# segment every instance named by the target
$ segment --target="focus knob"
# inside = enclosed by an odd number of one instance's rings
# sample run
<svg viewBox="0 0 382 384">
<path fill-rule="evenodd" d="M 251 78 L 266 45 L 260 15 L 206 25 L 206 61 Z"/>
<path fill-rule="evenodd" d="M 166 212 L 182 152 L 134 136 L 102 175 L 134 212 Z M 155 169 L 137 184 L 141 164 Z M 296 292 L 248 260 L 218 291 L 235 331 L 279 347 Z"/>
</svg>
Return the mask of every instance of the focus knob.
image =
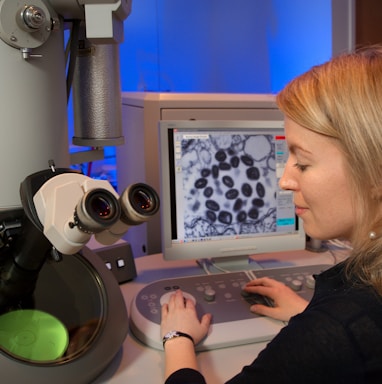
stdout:
<svg viewBox="0 0 382 384">
<path fill-rule="evenodd" d="M 26 27 L 33 30 L 37 30 L 43 27 L 46 21 L 46 16 L 44 12 L 41 8 L 34 6 L 27 6 L 23 11 L 21 16 Z"/>
<path fill-rule="evenodd" d="M 290 282 L 290 286 L 292 289 L 292 290 L 296 291 L 300 291 L 302 288 L 302 282 L 299 280 L 295 279 Z"/>
<path fill-rule="evenodd" d="M 313 289 L 315 288 L 315 277 L 314 279 L 313 275 L 309 275 L 311 276 L 307 276 L 306 280 L 306 284 L 308 288 Z"/>
<path fill-rule="evenodd" d="M 207 288 L 204 292 L 204 299 L 209 302 L 214 301 L 216 296 L 216 292 L 211 288 Z"/>
</svg>

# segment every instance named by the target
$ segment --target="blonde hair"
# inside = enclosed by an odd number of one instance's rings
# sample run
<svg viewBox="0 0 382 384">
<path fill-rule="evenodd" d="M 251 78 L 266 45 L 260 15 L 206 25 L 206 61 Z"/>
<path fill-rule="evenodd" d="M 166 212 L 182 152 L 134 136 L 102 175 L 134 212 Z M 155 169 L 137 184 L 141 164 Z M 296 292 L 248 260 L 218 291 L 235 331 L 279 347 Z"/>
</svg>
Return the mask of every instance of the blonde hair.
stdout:
<svg viewBox="0 0 382 384">
<path fill-rule="evenodd" d="M 373 286 L 382 296 L 382 136 L 382 46 L 374 46 L 348 54 L 344 54 L 310 70 L 292 81 L 277 95 L 277 102 L 280 109 L 287 117 L 306 128 L 334 139 L 344 156 L 352 187 L 354 209 L 356 213 L 356 220 L 352 239 L 353 251 L 347 262 L 348 276 L 355 276 L 364 283 Z M 376 240 L 370 240 L 369 234 L 373 230 L 377 235 Z"/>
</svg>

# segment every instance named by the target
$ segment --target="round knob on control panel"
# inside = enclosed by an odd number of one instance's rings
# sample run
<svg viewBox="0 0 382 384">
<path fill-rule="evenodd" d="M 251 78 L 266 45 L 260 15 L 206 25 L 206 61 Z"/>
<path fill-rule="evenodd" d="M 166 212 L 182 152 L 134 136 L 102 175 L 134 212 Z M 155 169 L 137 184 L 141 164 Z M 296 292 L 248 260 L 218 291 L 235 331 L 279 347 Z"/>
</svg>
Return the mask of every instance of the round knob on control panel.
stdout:
<svg viewBox="0 0 382 384">
<path fill-rule="evenodd" d="M 314 279 L 313 275 L 310 275 L 306 277 L 306 286 L 311 289 L 314 289 L 315 287 L 315 277 Z"/>
<path fill-rule="evenodd" d="M 175 292 L 176 291 L 170 291 L 168 292 L 167 292 L 160 297 L 160 305 L 166 304 L 168 303 L 170 298 Z M 190 299 L 196 306 L 196 299 L 190 294 L 186 292 L 182 292 L 185 299 Z"/>
<path fill-rule="evenodd" d="M 204 292 L 204 297 L 205 301 L 206 301 L 210 302 L 215 300 L 216 294 L 215 290 L 214 290 L 211 288 L 207 288 Z"/>
<path fill-rule="evenodd" d="M 302 282 L 299 280 L 295 279 L 290 282 L 290 287 L 295 291 L 300 291 L 302 288 Z"/>
</svg>

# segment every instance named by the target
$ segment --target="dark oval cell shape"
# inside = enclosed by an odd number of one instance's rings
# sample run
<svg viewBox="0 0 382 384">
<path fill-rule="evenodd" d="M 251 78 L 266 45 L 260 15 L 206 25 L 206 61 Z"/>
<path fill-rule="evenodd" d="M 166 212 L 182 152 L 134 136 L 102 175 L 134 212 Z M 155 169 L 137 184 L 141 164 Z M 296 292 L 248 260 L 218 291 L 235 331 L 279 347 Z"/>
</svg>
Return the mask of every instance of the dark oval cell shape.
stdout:
<svg viewBox="0 0 382 384">
<path fill-rule="evenodd" d="M 212 176 L 215 180 L 216 179 L 219 177 L 219 167 L 217 165 L 213 165 L 212 168 Z"/>
<path fill-rule="evenodd" d="M 199 189 L 205 188 L 208 183 L 207 179 L 203 178 L 200 178 L 195 181 L 194 186 Z"/>
<path fill-rule="evenodd" d="M 240 198 L 238 198 L 235 202 L 233 208 L 234 211 L 238 211 L 242 208 L 243 204 L 243 200 Z"/>
<path fill-rule="evenodd" d="M 208 198 L 212 196 L 213 192 L 213 188 L 209 186 L 207 186 L 204 190 L 203 192 L 204 196 Z"/>
<path fill-rule="evenodd" d="M 211 173 L 211 170 L 207 168 L 205 168 L 201 170 L 201 176 L 204 178 L 208 177 Z"/>
<path fill-rule="evenodd" d="M 224 150 L 218 150 L 215 155 L 215 159 L 220 162 L 225 161 L 227 157 L 227 156 Z"/>
<path fill-rule="evenodd" d="M 250 184 L 248 183 L 243 183 L 243 184 L 241 188 L 242 194 L 246 197 L 250 197 L 252 195 L 253 191 L 253 190 Z"/>
<path fill-rule="evenodd" d="M 232 220 L 232 214 L 230 212 L 224 211 L 220 211 L 218 215 L 218 219 L 221 223 L 226 224 L 231 224 Z"/>
<path fill-rule="evenodd" d="M 264 185 L 260 182 L 258 182 L 256 186 L 256 191 L 259 197 L 262 198 L 265 196 L 265 189 Z"/>
<path fill-rule="evenodd" d="M 216 220 L 216 213 L 210 210 L 207 210 L 206 213 L 207 219 L 211 222 L 215 222 Z"/>
<path fill-rule="evenodd" d="M 200 201 L 196 201 L 193 206 L 192 209 L 195 213 L 196 212 L 199 210 L 200 205 Z"/>
<path fill-rule="evenodd" d="M 249 166 L 253 166 L 254 162 L 252 158 L 250 156 L 246 155 L 242 155 L 241 158 L 241 160 L 245 165 Z"/>
<path fill-rule="evenodd" d="M 207 208 L 213 211 L 219 211 L 220 207 L 218 203 L 216 201 L 212 200 L 207 200 L 205 204 Z"/>
<path fill-rule="evenodd" d="M 220 162 L 219 165 L 219 169 L 225 171 L 226 171 L 231 169 L 231 165 L 229 163 L 225 162 Z"/>
<path fill-rule="evenodd" d="M 259 212 L 257 208 L 253 207 L 248 211 L 248 216 L 252 219 L 257 219 L 259 216 Z"/>
<path fill-rule="evenodd" d="M 256 207 L 259 207 L 260 208 L 264 206 L 264 200 L 259 198 L 254 198 L 252 201 L 252 205 Z"/>
<path fill-rule="evenodd" d="M 260 172 L 258 168 L 256 167 L 251 167 L 246 170 L 247 178 L 250 180 L 258 180 L 260 176 Z"/>
<path fill-rule="evenodd" d="M 247 217 L 247 215 L 245 211 L 240 211 L 237 215 L 237 221 L 241 223 L 245 221 Z"/>
<path fill-rule="evenodd" d="M 230 159 L 230 163 L 233 168 L 237 168 L 239 166 L 240 162 L 240 160 L 238 156 L 234 156 Z"/>
<path fill-rule="evenodd" d="M 236 199 L 239 195 L 239 191 L 236 189 L 232 189 L 228 190 L 225 194 L 226 198 L 230 200 Z"/>
<path fill-rule="evenodd" d="M 234 185 L 234 179 L 233 181 L 232 177 L 228 176 L 223 176 L 222 181 L 227 187 L 232 188 Z"/>
</svg>

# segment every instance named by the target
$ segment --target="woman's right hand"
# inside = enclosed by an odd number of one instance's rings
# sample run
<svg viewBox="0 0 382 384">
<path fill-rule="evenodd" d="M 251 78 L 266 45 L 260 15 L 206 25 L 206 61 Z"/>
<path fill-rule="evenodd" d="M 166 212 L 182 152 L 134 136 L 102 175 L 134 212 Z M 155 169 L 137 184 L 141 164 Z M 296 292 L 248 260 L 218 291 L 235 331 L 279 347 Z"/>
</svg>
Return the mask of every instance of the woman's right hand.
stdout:
<svg viewBox="0 0 382 384">
<path fill-rule="evenodd" d="M 194 304 L 190 299 L 185 299 L 181 290 L 177 290 L 170 298 L 169 303 L 162 306 L 161 332 L 162 338 L 167 332 L 175 330 L 189 334 L 194 340 L 195 344 L 197 344 L 207 335 L 211 320 L 211 315 L 205 313 L 199 321 Z"/>
</svg>

